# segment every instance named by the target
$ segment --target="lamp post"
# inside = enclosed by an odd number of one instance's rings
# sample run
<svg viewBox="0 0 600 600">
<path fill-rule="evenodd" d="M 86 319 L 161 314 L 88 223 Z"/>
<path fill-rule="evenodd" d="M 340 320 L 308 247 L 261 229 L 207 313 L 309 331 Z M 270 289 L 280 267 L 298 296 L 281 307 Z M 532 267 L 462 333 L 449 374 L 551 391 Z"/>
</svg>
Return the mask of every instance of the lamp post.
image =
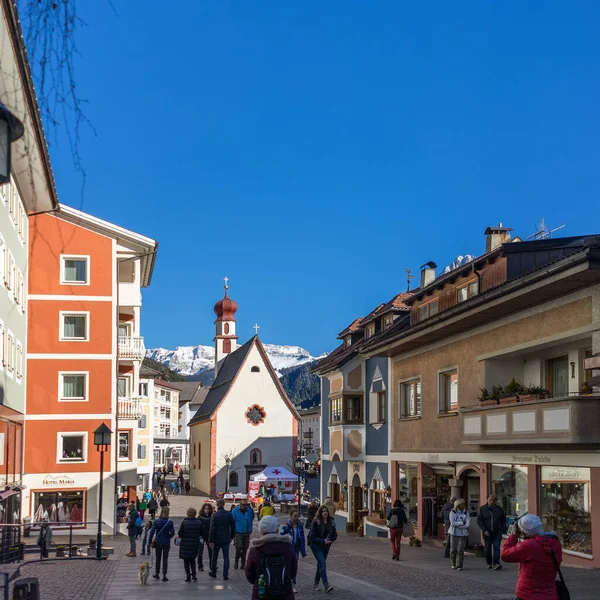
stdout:
<svg viewBox="0 0 600 600">
<path fill-rule="evenodd" d="M 97 540 L 97 546 L 96 559 L 102 559 L 102 516 L 103 494 L 103 477 L 104 455 L 111 443 L 111 438 L 112 432 L 104 422 L 94 431 L 94 443 L 99 453 L 100 451 L 100 468 L 99 491 L 98 523 Z"/>
<path fill-rule="evenodd" d="M 298 496 L 298 507 L 299 517 L 301 514 L 301 475 L 302 469 L 304 465 L 303 461 L 303 457 L 299 455 L 295 461 L 295 467 L 297 472 L 298 478 L 298 486 L 297 490 Z"/>
<path fill-rule="evenodd" d="M 229 493 L 230 479 L 231 458 L 228 456 L 226 459 L 226 493 Z"/>
<path fill-rule="evenodd" d="M 11 159 L 11 144 L 22 136 L 24 132 L 24 128 L 23 124 L 4 104 L 0 103 L 0 185 L 10 181 Z"/>
</svg>

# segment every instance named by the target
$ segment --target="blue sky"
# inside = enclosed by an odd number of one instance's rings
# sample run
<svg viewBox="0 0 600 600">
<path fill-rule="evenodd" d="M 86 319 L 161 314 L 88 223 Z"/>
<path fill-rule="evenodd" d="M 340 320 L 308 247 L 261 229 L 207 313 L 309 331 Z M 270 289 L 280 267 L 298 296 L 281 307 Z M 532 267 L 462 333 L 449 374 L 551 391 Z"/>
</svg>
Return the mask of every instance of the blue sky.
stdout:
<svg viewBox="0 0 600 600">
<path fill-rule="evenodd" d="M 460 254 L 484 252 L 484 228 L 501 221 L 523 237 L 533 233 L 542 215 L 552 227 L 565 223 L 564 236 L 597 232 L 600 121 L 598 64 L 600 56 L 598 3 L 522 2 L 262 2 L 113 0 L 117 15 L 106 1 L 79 3 L 88 26 L 80 32 L 77 77 L 79 93 L 89 101 L 86 111 L 99 135 L 83 135 L 83 155 L 88 177 L 82 209 L 161 241 L 153 284 L 145 291 L 142 327 L 148 347 L 213 343 L 213 303 L 222 296 L 222 277 L 229 276 L 231 296 L 239 303 L 238 334 L 245 341 L 257 321 L 264 342 L 301 345 L 315 354 L 335 348 L 338 331 L 406 287 L 404 270 L 433 260 L 442 267 Z M 58 140 L 50 149 L 61 201 L 81 208 L 80 182 L 67 147 Z"/>
</svg>

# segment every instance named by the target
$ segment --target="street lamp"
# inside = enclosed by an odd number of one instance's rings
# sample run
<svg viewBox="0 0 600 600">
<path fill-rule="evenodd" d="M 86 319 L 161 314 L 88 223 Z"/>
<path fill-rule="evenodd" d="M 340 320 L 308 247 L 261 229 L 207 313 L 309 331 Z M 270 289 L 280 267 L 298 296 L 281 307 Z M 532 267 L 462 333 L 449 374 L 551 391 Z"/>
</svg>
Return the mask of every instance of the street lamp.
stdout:
<svg viewBox="0 0 600 600">
<path fill-rule="evenodd" d="M 225 461 L 226 465 L 226 493 L 229 493 L 230 478 L 231 458 L 228 456 Z"/>
<path fill-rule="evenodd" d="M 24 132 L 24 128 L 23 124 L 4 104 L 0 103 L 0 184 L 8 183 L 10 179 L 11 161 L 11 144 L 22 136 Z"/>
<path fill-rule="evenodd" d="M 100 469 L 99 492 L 98 524 L 97 539 L 97 546 L 96 559 L 102 559 L 102 517 L 103 493 L 103 477 L 104 455 L 111 443 L 111 438 L 112 432 L 104 422 L 94 431 L 94 444 L 100 454 Z"/>
<path fill-rule="evenodd" d="M 298 478 L 298 507 L 299 517 L 301 514 L 301 494 L 300 490 L 301 484 L 301 474 L 303 466 L 304 466 L 303 457 L 299 455 L 295 461 L 295 467 L 297 472 Z"/>
</svg>

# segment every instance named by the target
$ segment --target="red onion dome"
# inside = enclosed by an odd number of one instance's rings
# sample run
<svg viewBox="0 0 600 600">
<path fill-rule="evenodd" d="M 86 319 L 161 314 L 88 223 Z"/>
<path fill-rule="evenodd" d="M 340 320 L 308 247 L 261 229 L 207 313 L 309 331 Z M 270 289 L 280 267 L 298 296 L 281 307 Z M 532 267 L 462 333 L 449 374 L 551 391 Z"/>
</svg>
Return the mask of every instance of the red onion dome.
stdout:
<svg viewBox="0 0 600 600">
<path fill-rule="evenodd" d="M 216 322 L 221 321 L 235 321 L 235 314 L 238 309 L 238 306 L 236 302 L 228 297 L 228 289 L 229 288 L 225 287 L 225 294 L 224 298 L 218 301 L 214 306 L 214 311 L 217 317 Z"/>
</svg>

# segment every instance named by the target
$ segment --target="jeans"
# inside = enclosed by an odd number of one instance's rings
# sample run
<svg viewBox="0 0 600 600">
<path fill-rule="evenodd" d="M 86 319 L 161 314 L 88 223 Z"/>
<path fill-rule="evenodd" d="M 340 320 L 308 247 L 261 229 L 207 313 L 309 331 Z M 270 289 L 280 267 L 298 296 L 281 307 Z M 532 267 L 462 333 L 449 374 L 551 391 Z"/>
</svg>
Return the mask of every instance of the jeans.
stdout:
<svg viewBox="0 0 600 600">
<path fill-rule="evenodd" d="M 156 561 L 155 572 L 157 575 L 160 571 L 161 563 L 161 557 L 162 559 L 162 571 L 163 575 L 167 575 L 168 565 L 168 558 L 170 550 L 170 545 L 156 544 L 155 550 L 156 556 Z"/>
<path fill-rule="evenodd" d="M 444 554 L 444 558 L 450 558 L 451 542 L 451 537 L 446 528 L 445 533 L 445 541 Z"/>
<path fill-rule="evenodd" d="M 299 548 L 295 548 L 294 551 L 296 558 L 297 562 L 298 561 L 300 553 L 300 549 Z M 296 584 L 296 579 L 295 577 L 291 580 L 292 582 L 292 584 L 295 588 Z"/>
<path fill-rule="evenodd" d="M 452 566 L 455 566 L 461 568 L 463 567 L 464 556 L 464 552 L 467 542 L 468 536 L 461 536 L 449 535 L 451 542 L 451 556 Z"/>
<path fill-rule="evenodd" d="M 241 568 L 244 568 L 246 560 L 246 556 L 249 546 L 250 537 L 250 533 L 236 533 L 235 536 L 234 543 L 236 551 L 235 554 L 235 564 L 237 565 L 239 560 L 241 559 Z"/>
<path fill-rule="evenodd" d="M 130 553 L 136 553 L 136 534 L 134 533 L 129 533 L 130 549 Z M 131 531 L 135 531 L 135 528 L 132 530 Z"/>
<path fill-rule="evenodd" d="M 403 528 L 390 528 L 390 541 L 393 555 L 399 557 L 401 548 L 401 541 L 403 530 Z"/>
<path fill-rule="evenodd" d="M 196 562 L 195 558 L 191 559 L 183 559 L 184 561 L 184 567 L 186 575 L 187 578 L 192 577 L 196 578 Z"/>
<path fill-rule="evenodd" d="M 216 545 L 215 543 L 213 550 L 213 554 L 211 564 L 211 571 L 216 574 L 217 563 L 219 551 L 222 551 L 224 564 L 223 567 L 223 577 L 227 577 L 228 575 L 230 561 L 229 557 L 229 553 L 230 543 Z"/>
<path fill-rule="evenodd" d="M 502 534 L 498 533 L 494 534 L 491 534 L 487 536 L 484 536 L 484 546 L 485 558 L 488 565 L 496 565 L 500 564 L 500 547 L 502 538 Z M 493 548 L 493 561 L 492 558 L 492 546 Z"/>
<path fill-rule="evenodd" d="M 209 570 L 212 569 L 212 558 L 213 552 L 210 546 L 206 543 L 200 545 L 198 557 L 198 568 L 203 570 L 203 556 L 205 545 L 208 552 L 208 566 Z"/>
<path fill-rule="evenodd" d="M 329 552 L 329 546 L 323 549 L 319 548 L 315 548 L 311 546 L 311 549 L 315 558 L 317 562 L 317 568 L 314 581 L 315 585 L 319 584 L 320 580 L 322 580 L 324 585 L 328 584 L 327 572 L 326 567 L 326 562 L 327 556 Z"/>
</svg>

